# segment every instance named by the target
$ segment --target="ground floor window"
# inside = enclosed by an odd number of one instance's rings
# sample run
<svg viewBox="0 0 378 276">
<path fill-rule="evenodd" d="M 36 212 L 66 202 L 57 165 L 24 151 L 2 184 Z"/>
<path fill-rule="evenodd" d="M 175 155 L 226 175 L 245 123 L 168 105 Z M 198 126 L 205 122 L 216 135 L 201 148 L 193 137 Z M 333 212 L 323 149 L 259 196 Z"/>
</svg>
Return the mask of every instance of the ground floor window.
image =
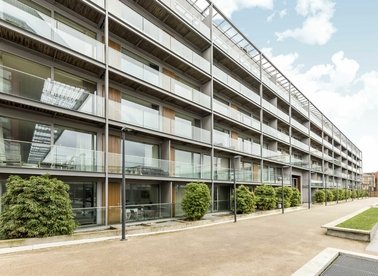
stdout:
<svg viewBox="0 0 378 276">
<path fill-rule="evenodd" d="M 81 225 L 88 225 L 97 223 L 97 218 L 98 208 L 96 208 L 97 204 L 97 187 L 96 183 L 90 183 L 84 182 L 86 183 L 68 183 L 70 187 L 69 192 L 70 197 L 72 204 L 73 211 L 76 217 L 77 222 Z"/>
</svg>

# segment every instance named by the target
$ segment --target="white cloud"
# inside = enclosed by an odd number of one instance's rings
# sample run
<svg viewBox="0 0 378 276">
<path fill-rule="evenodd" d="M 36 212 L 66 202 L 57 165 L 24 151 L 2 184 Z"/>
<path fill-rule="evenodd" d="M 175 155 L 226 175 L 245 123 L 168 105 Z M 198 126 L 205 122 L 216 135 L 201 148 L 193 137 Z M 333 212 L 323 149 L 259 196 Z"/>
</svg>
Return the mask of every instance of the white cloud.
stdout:
<svg viewBox="0 0 378 276">
<path fill-rule="evenodd" d="M 258 8 L 269 9 L 273 9 L 273 0 L 213 0 L 214 4 L 221 9 L 221 10 L 226 16 L 230 18 L 234 12 L 235 12 L 242 9 L 258 7 Z"/>
<path fill-rule="evenodd" d="M 263 51 L 272 61 L 335 125 L 363 151 L 364 167 L 364 171 L 374 171 L 378 170 L 378 162 L 376 161 L 378 153 L 378 128 L 375 127 L 378 116 L 378 71 L 372 71 L 365 73 L 359 72 L 359 64 L 354 60 L 346 57 L 342 51 L 337 52 L 332 55 L 329 63 L 316 65 L 304 71 L 303 66 L 297 64 L 298 57 L 297 53 L 273 56 L 272 49 L 268 48 Z"/>
<path fill-rule="evenodd" d="M 266 18 L 267 23 L 268 22 L 270 22 L 275 18 L 273 17 L 279 16 L 277 17 L 282 18 L 286 16 L 287 14 L 287 9 L 284 9 L 280 11 L 276 11 L 274 12 Z"/>
<path fill-rule="evenodd" d="M 292 38 L 297 40 L 303 43 L 315 45 L 324 45 L 329 41 L 336 30 L 331 21 L 335 10 L 335 3 L 331 0 L 297 0 L 296 11 L 298 15 L 305 17 L 305 19 L 301 27 L 296 28 L 292 29 L 288 29 L 282 32 L 276 32 L 277 40 L 281 41 L 287 38 Z"/>
</svg>

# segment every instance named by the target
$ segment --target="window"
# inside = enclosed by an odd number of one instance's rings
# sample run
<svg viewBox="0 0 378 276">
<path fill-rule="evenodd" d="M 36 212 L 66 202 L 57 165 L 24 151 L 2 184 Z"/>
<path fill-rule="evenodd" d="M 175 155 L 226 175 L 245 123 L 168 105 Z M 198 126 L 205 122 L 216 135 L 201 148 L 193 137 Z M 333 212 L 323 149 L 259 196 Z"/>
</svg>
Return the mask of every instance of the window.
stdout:
<svg viewBox="0 0 378 276">
<path fill-rule="evenodd" d="M 194 131 L 193 126 L 196 127 L 200 127 L 200 120 L 191 118 L 191 117 L 178 113 L 176 113 L 175 116 L 175 134 L 181 136 L 191 138 L 196 138 L 194 137 L 193 137 Z"/>
<path fill-rule="evenodd" d="M 73 21 L 62 15 L 58 13 L 55 13 L 54 16 L 57 21 L 61 22 L 66 25 L 82 33 L 91 38 L 96 39 L 96 33 Z"/>
<path fill-rule="evenodd" d="M 201 175 L 201 154 L 199 153 L 191 152 L 175 149 L 175 174 L 176 176 L 192 178 L 199 178 Z"/>
<path fill-rule="evenodd" d="M 215 127 L 213 135 L 214 135 L 214 144 L 217 145 L 225 147 L 229 147 L 230 145 L 230 137 L 229 130 L 220 128 L 219 127 Z"/>
<path fill-rule="evenodd" d="M 127 140 L 126 143 L 126 153 L 128 157 L 126 159 L 126 167 L 130 168 L 134 168 L 139 167 L 144 168 L 148 167 L 162 169 L 168 169 L 162 167 L 164 163 L 162 164 L 159 159 L 160 157 L 160 149 L 159 145 L 133 141 Z M 121 153 L 121 148 L 120 151 Z"/>
<path fill-rule="evenodd" d="M 214 157 L 214 170 L 216 173 L 216 179 L 221 180 L 229 180 L 230 178 L 230 162 L 229 158 L 219 157 Z"/>
<path fill-rule="evenodd" d="M 76 219 L 80 225 L 85 225 L 96 224 L 97 210 L 96 205 L 96 194 L 97 192 L 95 183 L 68 183 L 70 188 L 69 190 L 69 194 L 72 204 L 73 211 L 75 215 Z"/>
</svg>

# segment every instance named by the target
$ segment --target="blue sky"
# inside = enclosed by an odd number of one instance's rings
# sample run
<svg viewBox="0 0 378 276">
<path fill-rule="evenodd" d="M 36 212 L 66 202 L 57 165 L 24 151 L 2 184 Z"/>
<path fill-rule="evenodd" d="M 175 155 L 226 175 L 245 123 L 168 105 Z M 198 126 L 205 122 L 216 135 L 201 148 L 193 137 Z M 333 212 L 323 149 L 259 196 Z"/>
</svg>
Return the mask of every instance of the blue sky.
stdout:
<svg viewBox="0 0 378 276">
<path fill-rule="evenodd" d="M 264 52 L 281 71 L 291 79 L 293 83 L 363 151 L 364 166 L 364 172 L 378 171 L 378 107 L 378 1 L 368 0 L 353 1 L 349 0 L 214 0 L 214 2 L 255 45 Z"/>
</svg>

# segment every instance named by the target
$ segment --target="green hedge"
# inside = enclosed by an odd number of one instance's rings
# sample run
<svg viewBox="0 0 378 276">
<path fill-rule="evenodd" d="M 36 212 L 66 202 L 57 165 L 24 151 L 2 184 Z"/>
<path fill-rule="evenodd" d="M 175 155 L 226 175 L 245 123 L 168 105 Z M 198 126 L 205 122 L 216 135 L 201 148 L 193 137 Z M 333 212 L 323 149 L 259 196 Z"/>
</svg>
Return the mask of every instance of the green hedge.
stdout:
<svg viewBox="0 0 378 276">
<path fill-rule="evenodd" d="M 300 191 L 296 188 L 292 188 L 293 193 L 292 194 L 291 201 L 290 199 L 291 203 L 291 206 L 294 207 L 299 206 L 301 202 L 301 195 Z"/>
<path fill-rule="evenodd" d="M 242 185 L 240 185 L 236 190 L 237 204 L 237 213 L 247 214 L 252 212 L 255 211 L 256 205 L 256 198 L 253 192 L 250 191 L 246 186 Z M 234 201 L 234 195 L 232 195 L 232 209 L 233 211 Z"/>
<path fill-rule="evenodd" d="M 284 186 L 283 188 L 284 194 L 284 206 L 285 208 L 289 208 L 291 205 L 291 200 L 293 193 L 293 191 L 291 187 Z M 278 203 L 282 203 L 282 187 L 277 187 L 276 189 L 275 187 L 276 195 L 276 202 Z"/>
<path fill-rule="evenodd" d="M 268 210 L 275 209 L 276 207 L 276 195 L 275 190 L 272 186 L 266 185 L 263 185 L 256 187 L 255 191 L 257 208 L 261 210 Z"/>
<path fill-rule="evenodd" d="M 205 183 L 188 183 L 185 187 L 185 191 L 182 203 L 182 208 L 188 219 L 193 220 L 198 220 L 202 218 L 207 212 L 211 204 L 211 198 L 210 191 L 208 187 Z"/>
<path fill-rule="evenodd" d="M 2 197 L 3 210 L 0 216 L 0 234 L 1 238 L 9 239 L 22 238 L 43 237 L 59 235 L 71 235 L 76 227 L 76 223 L 73 214 L 68 192 L 70 186 L 55 178 L 49 178 L 49 176 L 33 176 L 28 179 L 23 179 L 18 176 L 12 176 L 7 180 L 6 187 L 6 192 Z"/>
<path fill-rule="evenodd" d="M 325 194 L 326 196 L 326 200 L 329 201 L 333 201 L 334 199 L 334 195 L 332 191 L 328 189 L 327 189 Z"/>
<path fill-rule="evenodd" d="M 315 202 L 319 203 L 323 203 L 325 200 L 325 192 L 322 190 L 318 190 L 318 188 L 315 192 L 314 197 Z"/>
</svg>

